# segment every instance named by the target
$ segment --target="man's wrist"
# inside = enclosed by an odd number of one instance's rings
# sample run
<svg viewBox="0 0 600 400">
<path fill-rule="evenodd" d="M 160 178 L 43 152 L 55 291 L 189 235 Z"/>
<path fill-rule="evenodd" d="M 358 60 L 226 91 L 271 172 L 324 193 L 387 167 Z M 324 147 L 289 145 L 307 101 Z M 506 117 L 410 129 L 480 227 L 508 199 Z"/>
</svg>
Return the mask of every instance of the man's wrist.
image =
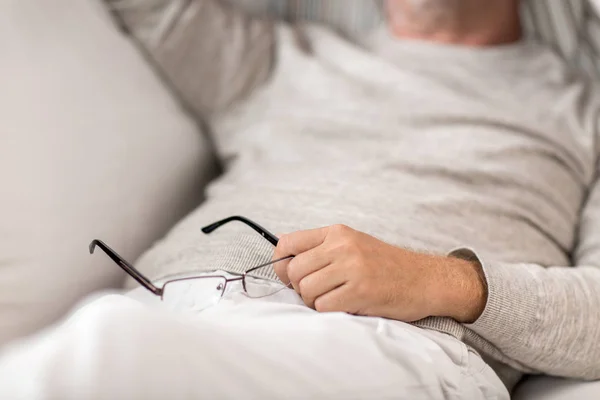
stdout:
<svg viewBox="0 0 600 400">
<path fill-rule="evenodd" d="M 468 260 L 452 257 L 444 257 L 440 262 L 444 264 L 441 267 L 444 271 L 440 289 L 442 303 L 440 312 L 438 316 L 449 317 L 454 319 L 462 323 L 473 323 L 480 317 L 485 308 L 487 300 L 487 286 L 481 264 L 476 260 Z"/>
</svg>

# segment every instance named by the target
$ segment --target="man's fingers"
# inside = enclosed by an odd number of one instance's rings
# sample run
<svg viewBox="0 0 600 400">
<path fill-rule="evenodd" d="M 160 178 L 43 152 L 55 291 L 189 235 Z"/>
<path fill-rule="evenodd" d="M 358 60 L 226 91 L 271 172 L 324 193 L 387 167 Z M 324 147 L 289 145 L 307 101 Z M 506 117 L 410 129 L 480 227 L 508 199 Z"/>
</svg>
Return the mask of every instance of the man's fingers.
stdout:
<svg viewBox="0 0 600 400">
<path fill-rule="evenodd" d="M 300 294 L 306 305 L 312 308 L 315 308 L 315 300 L 320 297 L 330 292 L 335 290 L 345 284 L 347 280 L 346 268 L 342 268 L 338 265 L 332 264 L 316 271 L 302 278 L 299 283 Z"/>
<path fill-rule="evenodd" d="M 321 247 L 318 247 L 304 252 L 290 260 L 284 260 L 275 264 L 274 265 L 274 270 L 281 281 L 286 284 L 292 283 L 294 289 L 299 293 L 299 283 L 305 276 L 309 275 L 318 270 L 327 266 L 331 261 L 328 257 L 327 253 L 323 251 Z"/>
<path fill-rule="evenodd" d="M 344 312 L 354 314 L 359 310 L 354 304 L 357 300 L 348 284 L 343 284 L 343 285 L 324 294 L 316 298 L 314 302 L 314 308 L 319 312 L 325 313 L 326 312 Z"/>
<path fill-rule="evenodd" d="M 299 293 L 299 282 L 305 277 L 329 265 L 332 261 L 326 251 L 323 251 L 323 246 L 318 246 L 318 247 L 311 249 L 300 254 L 293 259 L 287 265 L 287 276 L 293 285 L 294 289 Z"/>
<path fill-rule="evenodd" d="M 274 253 L 274 259 L 277 259 L 289 256 L 297 256 L 322 244 L 328 232 L 328 227 L 295 232 L 281 236 L 281 237 Z"/>
<path fill-rule="evenodd" d="M 290 282 L 289 278 L 287 274 L 287 267 L 291 260 L 290 259 L 286 259 L 273 264 L 273 267 L 274 271 L 279 279 L 287 286 Z M 274 260 L 276 259 L 275 257 Z"/>
</svg>

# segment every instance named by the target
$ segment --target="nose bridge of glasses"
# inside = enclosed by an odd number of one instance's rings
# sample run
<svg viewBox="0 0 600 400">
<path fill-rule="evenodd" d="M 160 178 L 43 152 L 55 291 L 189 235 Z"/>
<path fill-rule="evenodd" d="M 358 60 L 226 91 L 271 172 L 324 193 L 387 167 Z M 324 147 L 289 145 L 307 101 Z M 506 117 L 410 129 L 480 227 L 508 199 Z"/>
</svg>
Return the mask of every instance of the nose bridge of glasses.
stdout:
<svg viewBox="0 0 600 400">
<path fill-rule="evenodd" d="M 245 291 L 246 289 L 245 279 L 245 275 L 240 275 L 242 276 L 236 276 L 229 278 L 224 278 L 223 294 L 224 294 L 226 289 L 227 289 L 227 284 L 230 283 L 237 282 L 241 282 L 243 290 Z"/>
</svg>

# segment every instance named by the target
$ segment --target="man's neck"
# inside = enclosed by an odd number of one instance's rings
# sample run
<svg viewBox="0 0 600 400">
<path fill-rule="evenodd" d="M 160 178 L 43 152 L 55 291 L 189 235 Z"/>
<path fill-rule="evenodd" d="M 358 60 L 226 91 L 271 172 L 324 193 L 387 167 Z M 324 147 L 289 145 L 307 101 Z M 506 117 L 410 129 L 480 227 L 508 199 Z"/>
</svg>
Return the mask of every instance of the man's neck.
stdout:
<svg viewBox="0 0 600 400">
<path fill-rule="evenodd" d="M 388 3 L 388 11 L 391 29 L 394 36 L 400 38 L 422 40 L 450 44 L 478 47 L 492 46 L 512 43 L 518 41 L 522 35 L 518 2 L 497 2 L 486 0 L 486 7 L 478 9 L 474 6 L 465 10 L 459 14 L 439 20 L 420 20 L 421 15 L 411 15 L 411 11 L 402 6 L 393 6 L 393 0 Z M 401 4 L 402 0 L 397 3 Z"/>
<path fill-rule="evenodd" d="M 395 37 L 400 38 L 421 40 L 449 44 L 461 45 L 475 47 L 482 47 L 502 45 L 517 42 L 521 37 L 521 30 L 509 32 L 504 34 L 492 33 L 477 33 L 443 32 L 422 33 L 406 30 L 391 28 Z"/>
</svg>

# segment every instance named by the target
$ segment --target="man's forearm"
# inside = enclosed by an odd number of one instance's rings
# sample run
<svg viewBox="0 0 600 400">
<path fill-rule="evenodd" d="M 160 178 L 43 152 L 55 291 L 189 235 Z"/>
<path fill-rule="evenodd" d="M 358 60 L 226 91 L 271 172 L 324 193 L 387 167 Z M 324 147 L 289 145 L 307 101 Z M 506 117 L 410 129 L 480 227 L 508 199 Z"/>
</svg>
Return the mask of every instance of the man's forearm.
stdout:
<svg viewBox="0 0 600 400">
<path fill-rule="evenodd" d="M 594 380 L 600 379 L 600 292 L 600 270 L 592 267 L 544 267 L 533 264 L 511 264 L 482 261 L 489 292 L 484 310 L 475 322 L 467 326 L 491 343 L 506 357 L 517 362 L 524 368 L 546 374 L 572 378 Z M 475 255 L 464 249 L 459 255 L 470 259 Z"/>
</svg>

